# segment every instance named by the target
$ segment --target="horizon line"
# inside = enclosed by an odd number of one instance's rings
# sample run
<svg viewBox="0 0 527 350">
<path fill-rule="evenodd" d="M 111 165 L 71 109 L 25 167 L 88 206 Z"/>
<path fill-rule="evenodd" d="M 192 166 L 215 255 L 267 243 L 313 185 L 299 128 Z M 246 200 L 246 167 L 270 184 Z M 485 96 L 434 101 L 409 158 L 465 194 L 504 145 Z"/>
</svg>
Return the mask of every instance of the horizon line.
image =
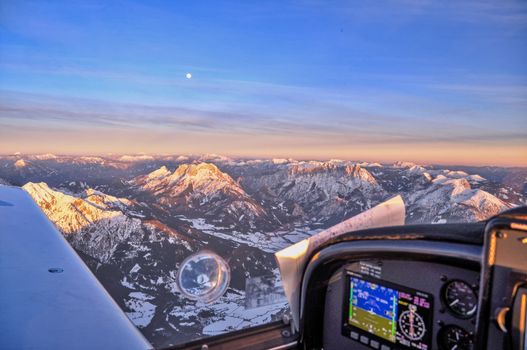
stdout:
<svg viewBox="0 0 527 350">
<path fill-rule="evenodd" d="M 416 165 L 425 167 L 436 166 L 459 167 L 468 167 L 483 168 L 488 167 L 513 169 L 511 168 L 527 169 L 527 165 L 504 165 L 482 164 L 478 165 L 468 164 L 443 163 L 439 162 L 424 163 L 401 159 L 395 161 L 377 160 L 373 161 L 369 160 L 347 159 L 337 158 L 321 158 L 317 157 L 311 158 L 298 158 L 278 156 L 258 157 L 241 156 L 224 154 L 210 153 L 147 153 L 145 152 L 137 153 L 61 153 L 46 152 L 40 153 L 26 152 L 16 152 L 12 153 L 0 153 L 0 158 L 19 156 L 38 156 L 51 155 L 57 157 L 112 157 L 135 156 L 148 156 L 153 158 L 158 157 L 173 157 L 177 156 L 192 157 L 215 156 L 229 158 L 233 160 L 266 160 L 271 161 L 275 159 L 283 159 L 294 162 L 305 162 L 314 161 L 323 162 L 338 161 L 358 163 L 378 163 L 382 165 L 392 165 L 398 162 L 409 163 Z M 150 160 L 138 160 L 137 163 L 142 162 L 147 162 Z M 41 159 L 44 160 L 53 160 L 51 159 Z M 132 162 L 124 162 L 127 163 L 134 163 Z"/>
</svg>

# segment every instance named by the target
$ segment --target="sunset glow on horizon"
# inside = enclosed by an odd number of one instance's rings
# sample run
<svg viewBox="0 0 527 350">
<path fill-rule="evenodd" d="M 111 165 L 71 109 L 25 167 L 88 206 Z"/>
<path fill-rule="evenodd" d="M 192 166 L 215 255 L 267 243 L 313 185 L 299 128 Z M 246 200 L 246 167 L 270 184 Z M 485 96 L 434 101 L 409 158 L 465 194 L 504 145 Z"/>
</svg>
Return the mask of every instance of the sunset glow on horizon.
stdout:
<svg viewBox="0 0 527 350">
<path fill-rule="evenodd" d="M 379 7 L 361 2 L 286 4 L 279 2 L 250 4 L 225 3 L 220 7 L 205 3 L 127 2 L 83 2 L 75 3 L 8 1 L 1 5 L 0 18 L 0 154 L 26 153 L 85 154 L 198 154 L 213 153 L 248 158 L 340 159 L 376 162 L 410 161 L 423 164 L 527 166 L 527 2 L 460 1 L 449 5 L 431 1 L 396 0 Z"/>
</svg>

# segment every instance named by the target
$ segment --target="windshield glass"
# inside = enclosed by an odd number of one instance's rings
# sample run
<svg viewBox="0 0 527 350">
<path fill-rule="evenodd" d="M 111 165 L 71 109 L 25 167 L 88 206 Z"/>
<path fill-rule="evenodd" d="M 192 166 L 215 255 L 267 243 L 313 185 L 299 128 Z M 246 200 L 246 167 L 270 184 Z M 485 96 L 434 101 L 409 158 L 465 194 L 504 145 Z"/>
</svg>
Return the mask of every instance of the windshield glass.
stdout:
<svg viewBox="0 0 527 350">
<path fill-rule="evenodd" d="M 527 204 L 527 3 L 519 1 L 464 1 L 446 2 L 397 0 L 384 3 L 355 1 L 175 2 L 153 1 L 1 1 L 0 10 L 0 184 L 22 186 L 67 239 L 135 325 L 156 348 L 273 322 L 289 311 L 273 253 L 400 194 L 406 205 L 406 223 L 478 222 L 513 207 Z"/>
</svg>

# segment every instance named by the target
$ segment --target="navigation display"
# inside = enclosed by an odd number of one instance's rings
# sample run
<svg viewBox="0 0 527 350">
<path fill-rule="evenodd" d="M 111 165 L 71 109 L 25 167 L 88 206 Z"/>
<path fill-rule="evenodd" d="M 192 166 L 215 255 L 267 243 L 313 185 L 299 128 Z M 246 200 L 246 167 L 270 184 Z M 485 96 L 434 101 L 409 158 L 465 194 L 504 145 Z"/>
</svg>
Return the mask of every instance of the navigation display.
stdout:
<svg viewBox="0 0 527 350">
<path fill-rule="evenodd" d="M 349 323 L 355 326 L 392 342 L 395 342 L 396 333 L 398 294 L 396 290 L 375 284 L 353 277 L 350 283 L 350 292 Z"/>
<path fill-rule="evenodd" d="M 345 320 L 344 335 L 368 344 L 372 342 L 390 344 L 390 348 L 397 349 L 409 349 L 426 350 L 431 349 L 431 334 L 432 298 L 430 294 L 414 290 L 387 282 L 366 277 L 353 273 L 348 276 L 346 287 L 347 296 Z"/>
</svg>

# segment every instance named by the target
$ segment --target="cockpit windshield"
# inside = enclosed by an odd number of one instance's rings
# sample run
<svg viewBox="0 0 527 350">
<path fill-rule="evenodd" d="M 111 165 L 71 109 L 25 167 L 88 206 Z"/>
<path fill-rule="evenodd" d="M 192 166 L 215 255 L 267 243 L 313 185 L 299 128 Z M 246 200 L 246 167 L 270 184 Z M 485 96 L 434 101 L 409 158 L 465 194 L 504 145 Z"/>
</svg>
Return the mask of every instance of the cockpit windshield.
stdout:
<svg viewBox="0 0 527 350">
<path fill-rule="evenodd" d="M 384 3 L 355 1 L 177 2 L 151 1 L 4 1 L 0 5 L 0 185 L 21 186 L 43 210 L 134 324 L 155 347 L 165 347 L 281 320 L 289 311 L 274 253 L 400 194 L 406 206 L 406 224 L 474 222 L 484 220 L 509 208 L 527 204 L 527 3 L 519 1 L 460 1 L 450 2 L 395 0 Z M 350 305 L 350 321 L 360 325 L 360 317 Z M 365 282 L 356 278 L 349 283 L 359 292 Z"/>
</svg>

